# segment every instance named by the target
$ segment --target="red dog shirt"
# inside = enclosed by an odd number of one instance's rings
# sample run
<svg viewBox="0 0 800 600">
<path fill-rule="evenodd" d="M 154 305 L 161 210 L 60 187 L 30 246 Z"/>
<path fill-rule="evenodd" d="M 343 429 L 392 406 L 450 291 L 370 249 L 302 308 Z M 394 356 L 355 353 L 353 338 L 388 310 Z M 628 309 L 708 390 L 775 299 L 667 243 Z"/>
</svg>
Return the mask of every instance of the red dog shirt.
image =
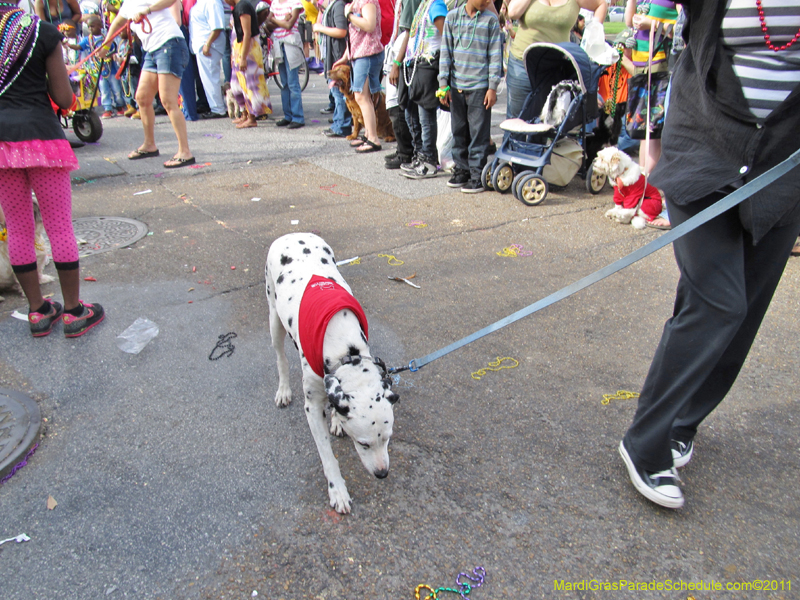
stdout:
<svg viewBox="0 0 800 600">
<path fill-rule="evenodd" d="M 354 312 L 358 319 L 365 336 L 368 338 L 368 323 L 364 312 L 358 301 L 343 287 L 329 279 L 314 274 L 306 287 L 299 307 L 298 324 L 298 336 L 307 362 L 314 372 L 320 377 L 324 377 L 323 342 L 328 323 L 335 314 L 341 310 L 350 309 Z"/>
<path fill-rule="evenodd" d="M 614 189 L 614 203 L 621 206 L 626 209 L 635 208 L 642 197 L 643 193 L 645 194 L 640 210 L 647 221 L 650 221 L 657 217 L 662 211 L 662 203 L 661 196 L 657 188 L 650 184 L 646 182 L 644 175 L 641 175 L 637 182 L 630 186 L 625 187 L 618 184 Z"/>
</svg>

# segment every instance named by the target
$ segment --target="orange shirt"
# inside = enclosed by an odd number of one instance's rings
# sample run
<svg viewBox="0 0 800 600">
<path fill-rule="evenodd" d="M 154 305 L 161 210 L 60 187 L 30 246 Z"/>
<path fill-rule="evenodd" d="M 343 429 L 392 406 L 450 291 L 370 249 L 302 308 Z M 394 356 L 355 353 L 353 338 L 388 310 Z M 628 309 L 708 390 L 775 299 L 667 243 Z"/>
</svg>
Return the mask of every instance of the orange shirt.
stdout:
<svg viewBox="0 0 800 600">
<path fill-rule="evenodd" d="M 616 103 L 626 102 L 628 95 L 628 81 L 631 76 L 625 68 L 620 64 L 615 63 L 609 67 L 606 71 L 600 78 L 598 84 L 598 94 L 605 100 L 609 99 L 612 93 L 617 69 L 620 68 L 620 73 L 618 85 Z"/>
</svg>

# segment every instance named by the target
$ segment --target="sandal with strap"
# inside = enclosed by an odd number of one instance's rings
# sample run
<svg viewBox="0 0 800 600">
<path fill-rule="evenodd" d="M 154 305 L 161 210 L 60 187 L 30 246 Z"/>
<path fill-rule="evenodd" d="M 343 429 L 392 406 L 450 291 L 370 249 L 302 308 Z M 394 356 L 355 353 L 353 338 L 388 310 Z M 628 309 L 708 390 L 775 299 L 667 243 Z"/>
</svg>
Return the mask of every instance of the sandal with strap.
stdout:
<svg viewBox="0 0 800 600">
<path fill-rule="evenodd" d="M 365 139 L 362 145 L 358 146 L 355 150 L 355 152 L 360 154 L 374 152 L 382 150 L 382 146 L 371 141 L 367 139 Z"/>
</svg>

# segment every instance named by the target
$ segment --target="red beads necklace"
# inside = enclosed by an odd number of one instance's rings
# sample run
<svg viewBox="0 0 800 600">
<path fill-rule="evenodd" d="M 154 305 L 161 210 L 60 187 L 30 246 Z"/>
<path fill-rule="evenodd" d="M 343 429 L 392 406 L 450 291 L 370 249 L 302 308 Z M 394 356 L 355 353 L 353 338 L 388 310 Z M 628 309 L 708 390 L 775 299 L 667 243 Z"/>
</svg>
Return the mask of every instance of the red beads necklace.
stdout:
<svg viewBox="0 0 800 600">
<path fill-rule="evenodd" d="M 792 46 L 800 37 L 800 30 L 795 34 L 791 41 L 779 47 L 774 45 L 771 41 L 765 19 L 764 11 L 762 5 L 762 0 L 756 0 L 756 3 L 762 30 L 764 33 L 764 39 L 767 47 L 775 52 L 785 50 Z"/>
</svg>

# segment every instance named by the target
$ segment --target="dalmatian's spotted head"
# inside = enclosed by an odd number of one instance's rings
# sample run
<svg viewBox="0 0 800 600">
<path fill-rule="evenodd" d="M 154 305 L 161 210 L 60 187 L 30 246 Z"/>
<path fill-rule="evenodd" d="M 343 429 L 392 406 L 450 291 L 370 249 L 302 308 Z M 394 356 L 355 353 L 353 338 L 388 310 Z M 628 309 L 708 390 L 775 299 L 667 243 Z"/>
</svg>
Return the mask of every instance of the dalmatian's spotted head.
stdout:
<svg viewBox="0 0 800 600">
<path fill-rule="evenodd" d="M 384 478 L 388 475 L 389 467 L 388 445 L 393 431 L 393 406 L 399 399 L 399 395 L 391 391 L 391 382 L 382 366 L 374 363 L 370 357 L 353 356 L 349 358 L 350 362 L 339 367 L 334 374 L 327 374 L 324 379 L 325 389 L 331 405 L 338 414 L 343 430 L 353 441 L 356 450 L 365 468 L 378 478 Z"/>
</svg>

